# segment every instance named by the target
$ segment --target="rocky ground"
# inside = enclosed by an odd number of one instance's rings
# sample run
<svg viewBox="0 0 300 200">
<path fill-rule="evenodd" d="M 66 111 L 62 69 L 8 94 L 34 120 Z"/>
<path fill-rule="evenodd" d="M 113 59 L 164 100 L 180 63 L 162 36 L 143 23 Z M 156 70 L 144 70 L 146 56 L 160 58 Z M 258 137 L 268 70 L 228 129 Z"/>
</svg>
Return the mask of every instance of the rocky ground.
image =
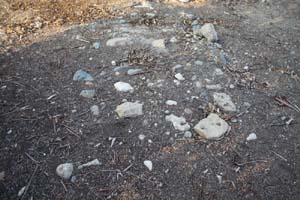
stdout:
<svg viewBox="0 0 300 200">
<path fill-rule="evenodd" d="M 9 199 L 181 199 L 300 199 L 300 193 L 300 120 L 300 77 L 300 4 L 297 0 L 233 1 L 189 1 L 185 3 L 176 0 L 164 1 L 131 2 L 130 6 L 120 3 L 118 8 L 125 11 L 113 19 L 89 19 L 87 23 L 74 25 L 67 24 L 55 29 L 40 28 L 39 33 L 26 34 L 26 43 L 15 41 L 16 33 L 2 32 L 2 42 L 3 52 L 0 56 L 0 105 L 1 132 L 0 149 L 0 199 Z M 4 23 L 2 27 L 9 27 Z"/>
</svg>

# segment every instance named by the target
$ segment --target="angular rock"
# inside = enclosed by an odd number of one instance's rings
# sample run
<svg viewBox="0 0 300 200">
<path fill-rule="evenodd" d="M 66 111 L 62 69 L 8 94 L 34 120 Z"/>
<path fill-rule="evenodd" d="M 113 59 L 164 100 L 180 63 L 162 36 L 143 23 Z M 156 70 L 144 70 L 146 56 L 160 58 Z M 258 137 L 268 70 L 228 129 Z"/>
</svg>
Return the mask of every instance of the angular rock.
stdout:
<svg viewBox="0 0 300 200">
<path fill-rule="evenodd" d="M 202 26 L 200 31 L 203 36 L 210 42 L 214 42 L 218 41 L 218 39 L 217 32 L 216 32 L 213 24 L 211 23 L 207 23 Z"/>
<path fill-rule="evenodd" d="M 120 92 L 132 92 L 134 91 L 133 87 L 129 84 L 124 82 L 118 82 L 114 84 L 115 89 Z"/>
<path fill-rule="evenodd" d="M 93 81 L 94 79 L 90 74 L 80 69 L 81 70 L 76 71 L 73 77 L 73 80 L 76 81 L 84 80 L 85 81 Z"/>
<path fill-rule="evenodd" d="M 214 102 L 225 111 L 231 112 L 235 112 L 237 110 L 236 107 L 236 106 L 232 101 L 230 96 L 224 93 L 218 93 L 216 92 L 213 94 Z"/>
<path fill-rule="evenodd" d="M 58 165 L 57 169 L 56 167 L 56 171 L 57 175 L 61 177 L 61 178 L 68 179 L 71 177 L 73 171 L 73 167 L 74 168 L 72 163 L 67 163 L 63 164 Z"/>
<path fill-rule="evenodd" d="M 165 40 L 163 39 L 160 39 L 152 41 L 152 46 L 156 48 L 163 49 L 167 48 L 166 47 L 165 44 Z"/>
<path fill-rule="evenodd" d="M 135 103 L 130 102 L 126 102 L 119 105 L 117 106 L 116 110 L 115 110 L 120 118 L 124 118 L 135 117 L 142 115 L 143 115 L 143 105 L 142 103 L 134 102 Z"/>
<path fill-rule="evenodd" d="M 79 166 L 78 165 L 78 169 L 81 169 L 85 167 L 94 166 L 101 165 L 101 162 L 97 159 L 95 159 L 91 161 L 86 163 Z"/>
<path fill-rule="evenodd" d="M 118 37 L 120 38 L 115 38 L 109 39 L 106 43 L 106 45 L 111 47 L 120 46 L 125 46 L 133 44 L 133 40 L 131 38 L 127 37 Z"/>
<path fill-rule="evenodd" d="M 177 102 L 173 100 L 168 100 L 167 99 L 166 104 L 170 106 L 177 105 Z"/>
<path fill-rule="evenodd" d="M 130 69 L 127 71 L 127 75 L 131 75 L 130 76 L 139 74 L 143 72 L 143 70 L 141 69 Z"/>
<path fill-rule="evenodd" d="M 89 90 L 83 90 L 80 92 L 80 96 L 87 98 L 93 98 L 95 95 L 95 90 L 93 89 Z"/>
<path fill-rule="evenodd" d="M 187 123 L 185 118 L 183 117 L 178 117 L 172 114 L 170 115 L 169 115 L 165 117 L 166 121 L 168 121 L 172 123 L 175 129 L 183 132 L 184 131 L 188 131 L 190 129 L 190 125 Z"/>
<path fill-rule="evenodd" d="M 217 114 L 212 113 L 206 118 L 201 120 L 194 128 L 195 131 L 202 137 L 208 139 L 217 139 L 224 135 L 229 129 L 229 124 L 228 126 L 227 122 L 220 118 Z"/>
<path fill-rule="evenodd" d="M 91 112 L 94 116 L 98 116 L 100 113 L 99 106 L 95 105 L 94 105 L 90 107 Z"/>
<path fill-rule="evenodd" d="M 185 79 L 181 73 L 177 73 L 176 75 L 175 73 L 175 78 L 180 81 L 186 80 Z"/>
<path fill-rule="evenodd" d="M 152 161 L 148 160 L 146 160 L 145 159 L 144 164 L 151 172 L 153 168 L 153 166 Z"/>
</svg>

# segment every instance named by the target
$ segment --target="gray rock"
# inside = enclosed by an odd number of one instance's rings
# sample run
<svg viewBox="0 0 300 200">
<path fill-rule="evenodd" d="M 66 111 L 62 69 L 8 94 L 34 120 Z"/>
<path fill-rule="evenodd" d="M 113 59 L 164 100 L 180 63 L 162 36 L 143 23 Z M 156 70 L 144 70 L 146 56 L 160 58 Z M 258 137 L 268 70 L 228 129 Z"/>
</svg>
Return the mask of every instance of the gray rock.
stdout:
<svg viewBox="0 0 300 200">
<path fill-rule="evenodd" d="M 202 137 L 208 139 L 217 139 L 224 135 L 229 129 L 229 124 L 228 126 L 227 122 L 220 118 L 217 114 L 212 113 L 206 118 L 201 120 L 194 128 L 195 131 Z"/>
<path fill-rule="evenodd" d="M 142 103 L 134 102 L 135 103 L 130 102 L 126 102 L 119 105 L 117 106 L 116 110 L 115 110 L 120 118 L 125 118 L 136 117 L 142 115 L 143 115 L 143 105 Z"/>
<path fill-rule="evenodd" d="M 100 42 L 94 42 L 92 46 L 93 46 L 94 49 L 99 49 L 101 46 Z"/>
<path fill-rule="evenodd" d="M 133 42 L 132 38 L 126 37 L 118 37 L 120 38 L 115 38 L 109 39 L 106 43 L 106 45 L 112 47 L 121 46 L 125 46 L 132 45 L 133 43 Z"/>
<path fill-rule="evenodd" d="M 87 98 L 93 98 L 95 95 L 95 90 L 93 89 L 89 90 L 83 90 L 80 92 L 80 96 Z"/>
<path fill-rule="evenodd" d="M 257 135 L 254 133 L 250 133 L 246 139 L 248 141 L 256 140 L 257 139 Z"/>
<path fill-rule="evenodd" d="M 127 71 L 127 75 L 131 75 L 130 76 L 139 74 L 143 72 L 143 70 L 141 69 L 130 69 Z"/>
<path fill-rule="evenodd" d="M 73 77 L 73 80 L 76 81 L 84 80 L 85 81 L 93 81 L 94 79 L 90 74 L 82 70 L 77 70 L 79 71 L 76 71 Z"/>
<path fill-rule="evenodd" d="M 57 166 L 56 171 L 57 175 L 61 177 L 62 178 L 66 179 L 70 179 L 71 176 L 73 172 L 73 168 L 74 168 L 72 163 L 64 163 L 66 164 L 61 164 Z"/>
<path fill-rule="evenodd" d="M 178 117 L 172 114 L 170 115 L 169 115 L 165 117 L 166 121 L 170 122 L 172 123 L 174 128 L 177 130 L 182 131 L 188 131 L 190 129 L 190 125 L 187 123 L 185 118 L 183 117 Z"/>
<path fill-rule="evenodd" d="M 202 26 L 200 31 L 203 36 L 210 42 L 214 42 L 218 41 L 218 39 L 217 32 L 216 32 L 213 24 L 211 23 L 207 23 Z"/>
<path fill-rule="evenodd" d="M 231 112 L 235 112 L 237 110 L 236 107 L 236 106 L 232 101 L 230 96 L 224 93 L 218 93 L 216 92 L 213 94 L 214 102 L 225 111 Z"/>
<path fill-rule="evenodd" d="M 99 107 L 100 106 L 94 105 L 92 107 L 91 105 L 90 111 L 91 109 L 91 113 L 95 116 L 98 116 L 100 114 Z"/>
</svg>

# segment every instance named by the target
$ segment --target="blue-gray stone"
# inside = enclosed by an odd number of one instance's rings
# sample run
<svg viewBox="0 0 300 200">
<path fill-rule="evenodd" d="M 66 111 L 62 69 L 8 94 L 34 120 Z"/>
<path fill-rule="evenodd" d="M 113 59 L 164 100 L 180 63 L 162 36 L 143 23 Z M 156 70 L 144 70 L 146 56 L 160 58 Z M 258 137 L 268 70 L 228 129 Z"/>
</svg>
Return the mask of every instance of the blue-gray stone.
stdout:
<svg viewBox="0 0 300 200">
<path fill-rule="evenodd" d="M 80 92 L 80 96 L 87 98 L 93 98 L 95 95 L 95 90 L 93 89 L 91 90 L 83 90 Z"/>
<path fill-rule="evenodd" d="M 127 75 L 136 75 L 143 72 L 143 70 L 141 69 L 130 69 L 127 71 Z"/>
<path fill-rule="evenodd" d="M 94 79 L 90 74 L 82 70 L 78 70 L 78 72 L 77 70 L 73 77 L 73 80 L 76 81 L 84 80 L 85 81 L 93 81 Z"/>
</svg>

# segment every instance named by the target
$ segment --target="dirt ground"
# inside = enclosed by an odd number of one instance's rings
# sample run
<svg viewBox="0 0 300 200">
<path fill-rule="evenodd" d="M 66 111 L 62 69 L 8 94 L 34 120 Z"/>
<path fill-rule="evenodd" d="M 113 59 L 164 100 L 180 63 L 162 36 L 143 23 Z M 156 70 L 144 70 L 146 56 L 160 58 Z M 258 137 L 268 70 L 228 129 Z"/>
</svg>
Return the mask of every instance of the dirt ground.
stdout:
<svg viewBox="0 0 300 200">
<path fill-rule="evenodd" d="M 213 0 L 209 1 L 199 0 L 181 4 L 176 0 L 143 2 L 118 0 L 104 1 L 15 1 L 0 1 L 0 43 L 1 47 L 0 66 L 0 199 L 117 199 L 121 200 L 158 199 L 180 200 L 185 199 L 254 199 L 295 200 L 300 199 L 300 89 L 300 4 L 299 0 L 233 1 Z M 231 130 L 218 140 L 204 140 L 191 128 L 192 138 L 185 137 L 183 132 L 176 130 L 165 118 L 169 113 L 184 117 L 191 127 L 211 113 L 216 113 L 230 125 Z M 200 24 L 213 23 L 219 36 L 219 43 L 211 43 L 202 37 L 194 37 L 191 28 L 194 20 Z M 143 103 L 143 116 L 120 119 L 114 109 L 125 100 L 132 102 L 138 101 Z M 237 108 L 237 112 L 225 112 L 213 102 L 213 92 L 223 92 L 229 95 Z M 63 163 L 74 163 L 74 170 L 70 181 L 57 176 L 56 167 Z M 94 82 L 73 81 L 73 75 L 80 68 L 93 76 Z M 107 40 L 120 37 L 135 38 L 134 43 L 108 47 Z M 124 93 L 116 91 L 113 84 L 119 81 L 130 83 L 134 88 L 134 92 Z M 102 165 L 78 169 L 79 165 L 98 158 Z M 97 94 L 92 98 L 84 98 L 78 94 L 85 89 L 94 89 Z M 175 65 L 182 65 L 175 70 L 184 76 L 185 80 L 174 82 Z M 164 39 L 165 47 L 152 46 L 147 41 Z M 90 108 L 93 104 L 99 106 L 100 113 L 97 117 L 91 113 Z M 131 76 L 127 74 L 127 69 L 141 69 L 141 73 Z M 142 163 L 146 160 L 152 161 L 154 167 L 151 171 Z M 251 141 L 245 140 L 250 133 L 255 133 L 258 139 Z M 165 105 L 169 99 L 177 101 L 177 106 Z"/>
</svg>

